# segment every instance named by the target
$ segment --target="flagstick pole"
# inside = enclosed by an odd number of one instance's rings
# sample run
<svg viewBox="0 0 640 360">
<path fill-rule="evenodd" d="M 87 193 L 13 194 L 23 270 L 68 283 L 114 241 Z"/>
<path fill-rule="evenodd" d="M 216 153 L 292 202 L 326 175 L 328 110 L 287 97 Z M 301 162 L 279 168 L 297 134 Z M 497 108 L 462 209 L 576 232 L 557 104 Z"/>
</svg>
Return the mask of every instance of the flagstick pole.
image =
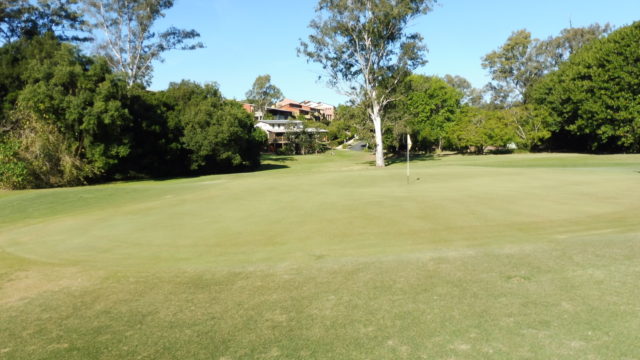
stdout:
<svg viewBox="0 0 640 360">
<path fill-rule="evenodd" d="M 409 134 L 407 134 L 407 150 L 406 154 L 407 158 L 407 184 L 411 183 L 410 182 L 410 141 Z"/>
</svg>

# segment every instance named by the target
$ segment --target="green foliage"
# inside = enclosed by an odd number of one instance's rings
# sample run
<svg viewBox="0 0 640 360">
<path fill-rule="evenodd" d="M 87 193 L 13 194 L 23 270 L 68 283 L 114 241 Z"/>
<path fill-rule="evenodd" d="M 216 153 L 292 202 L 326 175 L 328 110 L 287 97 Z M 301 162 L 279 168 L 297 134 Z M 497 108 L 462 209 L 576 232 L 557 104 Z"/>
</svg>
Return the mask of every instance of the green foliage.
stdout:
<svg viewBox="0 0 640 360">
<path fill-rule="evenodd" d="M 257 146 L 260 148 L 262 148 L 267 145 L 268 139 L 268 134 L 262 130 L 254 127 L 254 128 L 251 135 L 251 139 L 253 146 Z"/>
<path fill-rule="evenodd" d="M 0 188 L 9 189 L 21 189 L 29 186 L 29 175 L 26 163 L 18 158 L 20 147 L 20 142 L 14 139 L 0 139 Z"/>
<path fill-rule="evenodd" d="M 74 152 L 73 145 L 56 126 L 40 118 L 34 113 L 24 110 L 17 110 L 11 114 L 18 126 L 10 135 L 4 146 L 2 163 L 1 178 L 0 182 L 3 187 L 14 189 L 19 188 L 68 186 L 83 184 L 85 179 L 97 173 L 97 169 Z"/>
<path fill-rule="evenodd" d="M 412 135 L 415 150 L 429 151 L 434 146 L 441 151 L 450 128 L 459 115 L 463 94 L 449 85 L 443 80 L 439 78 L 420 75 L 410 75 L 398 89 L 399 100 L 393 103 L 387 115 L 395 120 L 390 122 L 395 126 L 392 131 L 395 136 L 395 144 L 388 144 L 397 148 L 400 141 L 404 141 L 404 135 L 408 133 Z"/>
<path fill-rule="evenodd" d="M 640 152 L 640 69 L 637 65 L 640 61 L 640 21 L 611 33 L 608 37 L 593 42 L 570 57 L 569 61 L 561 65 L 559 70 L 549 75 L 531 91 L 533 101 L 550 109 L 557 117 L 555 146 L 562 146 L 576 150 L 604 152 L 615 151 Z M 564 144 L 559 144 L 559 140 L 566 140 Z"/>
<path fill-rule="evenodd" d="M 123 157 L 129 152 L 129 140 L 123 131 L 125 125 L 131 120 L 122 102 L 126 96 L 126 87 L 123 81 L 112 75 L 108 66 L 103 59 L 92 59 L 80 55 L 75 48 L 67 44 L 60 44 L 58 49 L 50 59 L 34 59 L 27 64 L 26 71 L 22 76 L 27 83 L 18 96 L 19 109 L 31 112 L 43 121 L 56 127 L 73 149 L 74 156 L 84 159 L 94 168 L 97 175 L 106 173 Z"/>
<path fill-rule="evenodd" d="M 483 58 L 482 67 L 488 69 L 493 81 L 488 85 L 493 94 L 493 102 L 505 106 L 518 103 L 523 101 L 526 90 L 537 80 L 542 76 L 544 69 L 542 65 L 538 60 L 536 51 L 536 47 L 539 41 L 531 38 L 531 34 L 528 30 L 523 29 L 512 33 L 505 43 L 499 49 L 488 54 Z"/>
<path fill-rule="evenodd" d="M 272 105 L 279 100 L 283 98 L 283 95 L 280 89 L 271 83 L 271 76 L 267 74 L 256 77 L 251 89 L 245 94 L 246 98 L 246 101 L 254 105 L 258 111 L 262 112 L 264 118 L 266 119 L 266 111 L 267 107 Z"/>
<path fill-rule="evenodd" d="M 174 0 L 82 0 L 85 5 L 84 10 L 91 19 L 90 27 L 93 31 L 101 33 L 99 50 L 106 58 L 114 71 L 124 74 L 126 82 L 130 86 L 136 83 L 141 84 L 149 84 L 153 69 L 152 62 L 161 61 L 163 53 L 170 50 L 192 50 L 204 47 L 203 43 L 190 43 L 191 40 L 197 39 L 200 35 L 197 31 L 181 29 L 171 27 L 163 31 L 158 32 L 154 31 L 156 22 L 165 16 L 164 12 L 173 6 Z"/>
<path fill-rule="evenodd" d="M 328 129 L 329 133 L 328 134 L 330 140 L 337 145 L 340 145 L 352 139 L 356 129 L 344 120 L 336 118 L 331 123 Z"/>
<path fill-rule="evenodd" d="M 55 1 L 45 0 L 32 1 L 26 0 L 3 0 L 0 4 L 0 43 L 10 43 L 22 38 L 30 39 L 48 33 L 55 34 L 59 39 L 63 40 L 88 41 L 88 37 L 82 37 L 77 35 L 69 36 L 65 33 L 67 30 L 76 31 L 80 30 L 84 24 L 81 14 L 76 7 L 78 0 L 59 0 Z"/>
<path fill-rule="evenodd" d="M 200 173 L 208 173 L 220 171 L 227 171 L 234 168 L 251 168 L 259 165 L 259 152 L 263 138 L 255 136 L 253 117 L 243 109 L 241 104 L 235 101 L 224 99 L 215 84 L 207 84 L 203 86 L 189 81 L 183 81 L 179 83 L 172 83 L 164 94 L 164 99 L 169 105 L 171 109 L 167 114 L 170 127 L 179 128 L 181 132 L 180 146 L 188 152 L 190 170 Z"/>
<path fill-rule="evenodd" d="M 594 24 L 588 27 L 564 29 L 559 36 L 542 41 L 531 37 L 531 33 L 525 29 L 515 31 L 499 49 L 488 54 L 483 59 L 482 67 L 488 69 L 493 81 L 486 86 L 492 94 L 492 102 L 502 107 L 508 107 L 528 102 L 527 93 L 536 82 L 546 74 L 557 69 L 560 64 L 568 59 L 570 55 L 590 42 L 609 32 L 610 28 L 608 24 L 604 26 Z"/>
<path fill-rule="evenodd" d="M 510 116 L 506 111 L 502 110 L 483 109 L 466 107 L 462 113 L 458 121 L 452 125 L 449 134 L 452 144 L 460 150 L 471 151 L 482 154 L 487 146 L 503 147 L 517 139 Z"/>
<path fill-rule="evenodd" d="M 7 76 L 0 80 L 0 93 L 3 109 L 0 119 L 0 130 L 5 132 L 5 137 L 19 142 L 19 155 L 28 170 L 30 180 L 23 181 L 24 186 L 62 186 L 82 183 L 87 180 L 109 175 L 109 172 L 130 149 L 127 136 L 123 130 L 130 119 L 122 101 L 126 96 L 124 82 L 113 76 L 104 59 L 83 57 L 74 46 L 61 42 L 50 34 L 46 36 L 20 40 L 4 46 L 0 52 L 0 62 L 11 65 L 2 70 Z"/>
<path fill-rule="evenodd" d="M 365 105 L 374 129 L 376 148 L 376 166 L 384 167 L 383 128 L 382 122 L 385 106 L 392 100 L 391 94 L 394 89 L 410 71 L 424 64 L 426 50 L 420 34 L 405 32 L 410 21 L 430 11 L 436 0 L 320 0 L 317 7 L 318 17 L 309 24 L 312 32 L 307 42 L 302 42 L 299 51 L 311 61 L 319 63 L 327 73 L 328 83 L 336 88 L 345 85 L 354 102 Z"/>
<path fill-rule="evenodd" d="M 310 27 L 315 33 L 309 37 L 309 43 L 302 42 L 300 52 L 312 61 L 320 63 L 328 72 L 330 83 L 336 84 L 342 81 L 357 81 L 363 76 L 368 83 L 365 87 L 367 92 L 383 84 L 399 70 L 416 67 L 425 63 L 423 56 L 426 49 L 421 43 L 422 37 L 418 34 L 405 34 L 404 30 L 410 20 L 429 11 L 434 1 L 422 1 L 402 0 L 398 1 L 382 0 L 371 1 L 319 0 L 317 8 L 320 17 L 310 23 Z"/>
<path fill-rule="evenodd" d="M 343 142 L 348 141 L 356 137 L 364 142 L 374 143 L 373 134 L 373 125 L 369 119 L 367 113 L 365 106 L 361 104 L 353 104 L 349 105 L 339 105 L 336 109 L 335 117 L 329 127 L 329 137 L 331 140 Z"/>
<path fill-rule="evenodd" d="M 134 178 L 178 176 L 189 172 L 188 159 L 180 143 L 180 138 L 182 134 L 179 124 L 169 123 L 167 116 L 170 107 L 164 99 L 162 92 L 154 92 L 146 90 L 137 84 L 128 89 L 127 103 L 123 105 L 130 115 L 132 120 L 126 125 L 126 134 L 130 138 L 131 148 L 129 154 L 119 161 L 114 173 L 115 178 Z"/>
<path fill-rule="evenodd" d="M 484 95 L 481 89 L 474 88 L 468 80 L 463 77 L 456 75 L 451 75 L 447 74 L 442 79 L 450 86 L 454 88 L 464 95 L 461 100 L 462 104 L 472 106 L 479 107 L 484 105 Z"/>
<path fill-rule="evenodd" d="M 537 52 L 543 55 L 543 59 L 546 63 L 547 72 L 557 69 L 562 63 L 568 60 L 571 55 L 592 41 L 602 37 L 611 32 L 612 28 L 609 24 L 601 25 L 597 23 L 585 27 L 579 28 L 570 27 L 562 30 L 560 34 L 556 37 L 551 37 L 540 43 L 540 48 Z"/>
<path fill-rule="evenodd" d="M 319 132 L 317 128 L 311 128 L 305 125 L 302 128 L 295 131 L 290 131 L 286 133 L 287 142 L 284 146 L 284 153 L 289 155 L 298 154 L 305 155 L 307 154 L 323 152 L 327 149 L 327 144 L 323 141 L 324 133 Z"/>
<path fill-rule="evenodd" d="M 113 74 L 105 58 L 83 56 L 75 46 L 63 43 L 50 34 L 45 36 L 19 40 L 0 48 L 0 63 L 9 65 L 0 69 L 4 76 L 0 80 L 0 101 L 3 105 L 0 121 L 2 187 L 17 188 L 67 186 L 112 179 L 165 176 L 180 176 L 252 168 L 259 164 L 259 151 L 265 140 L 263 134 L 255 131 L 252 117 L 237 102 L 225 100 L 215 85 L 202 86 L 187 82 L 175 84 L 166 92 L 149 92 L 137 84 L 129 88 L 123 78 Z"/>
<path fill-rule="evenodd" d="M 9 113 L 14 109 L 20 92 L 27 84 L 26 74 L 33 68 L 34 63 L 44 63 L 55 57 L 55 55 L 60 49 L 60 43 L 51 33 L 44 36 L 32 38 L 24 38 L 5 45 L 0 48 L 0 104 L 2 104 L 0 111 L 0 122 L 7 122 L 9 117 Z"/>
<path fill-rule="evenodd" d="M 509 117 L 517 138 L 516 142 L 520 147 L 530 151 L 542 145 L 544 141 L 548 139 L 551 135 L 551 128 L 555 120 L 553 114 L 543 107 L 529 104 L 504 110 Z"/>
<path fill-rule="evenodd" d="M 269 112 L 265 112 L 267 113 L 263 113 L 263 115 L 262 119 L 265 120 L 275 120 L 275 116 L 271 113 Z"/>
</svg>

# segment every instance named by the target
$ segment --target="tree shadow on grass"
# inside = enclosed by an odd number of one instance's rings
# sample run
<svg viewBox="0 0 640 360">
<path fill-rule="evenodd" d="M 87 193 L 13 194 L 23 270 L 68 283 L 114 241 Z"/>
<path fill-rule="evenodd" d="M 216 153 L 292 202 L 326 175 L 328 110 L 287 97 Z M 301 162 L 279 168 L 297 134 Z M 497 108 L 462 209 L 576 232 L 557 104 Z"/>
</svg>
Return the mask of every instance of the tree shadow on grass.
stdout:
<svg viewBox="0 0 640 360">
<path fill-rule="evenodd" d="M 175 180 L 192 179 L 206 176 L 235 174 L 260 172 L 265 171 L 289 168 L 289 166 L 283 163 L 297 160 L 291 156 L 283 156 L 267 154 L 262 156 L 260 166 L 254 168 L 226 169 L 221 169 L 216 172 L 206 173 L 207 172 L 181 175 L 157 176 L 147 176 L 139 174 L 130 174 L 125 177 L 111 181 L 90 183 L 89 185 L 111 184 L 128 183 L 145 182 L 149 181 L 156 182 L 163 182 Z"/>
<path fill-rule="evenodd" d="M 272 170 L 275 170 L 289 168 L 289 166 L 284 164 L 287 162 L 298 161 L 292 156 L 281 155 L 271 154 L 263 154 L 261 157 L 261 164 L 258 168 L 253 171 L 256 172 Z"/>
<path fill-rule="evenodd" d="M 259 166 L 259 167 L 252 171 L 253 172 L 259 172 L 273 170 L 284 169 L 289 168 L 289 166 L 281 164 L 264 164 L 264 163 Z"/>
<path fill-rule="evenodd" d="M 451 155 L 449 154 L 442 154 L 438 155 L 430 154 L 411 154 L 410 159 L 411 162 L 439 161 L 444 157 Z M 391 166 L 400 163 L 406 164 L 406 155 L 389 156 L 389 157 L 385 158 L 385 166 Z M 375 160 L 367 161 L 363 163 L 372 166 L 376 166 Z"/>
<path fill-rule="evenodd" d="M 292 156 L 285 155 L 267 154 L 263 154 L 261 157 L 261 162 L 270 161 L 281 163 L 292 161 L 298 161 Z"/>
</svg>

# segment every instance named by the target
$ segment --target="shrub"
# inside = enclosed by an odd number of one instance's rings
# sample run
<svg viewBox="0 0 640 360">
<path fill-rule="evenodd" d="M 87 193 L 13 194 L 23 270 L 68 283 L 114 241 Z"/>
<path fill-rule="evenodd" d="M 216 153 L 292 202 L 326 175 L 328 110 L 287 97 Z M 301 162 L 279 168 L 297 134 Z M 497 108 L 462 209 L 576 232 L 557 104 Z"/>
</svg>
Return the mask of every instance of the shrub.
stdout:
<svg viewBox="0 0 640 360">
<path fill-rule="evenodd" d="M 22 189 L 29 186 L 29 176 L 26 164 L 18 159 L 19 143 L 11 138 L 4 141 L 0 141 L 0 188 L 7 189 Z"/>
</svg>

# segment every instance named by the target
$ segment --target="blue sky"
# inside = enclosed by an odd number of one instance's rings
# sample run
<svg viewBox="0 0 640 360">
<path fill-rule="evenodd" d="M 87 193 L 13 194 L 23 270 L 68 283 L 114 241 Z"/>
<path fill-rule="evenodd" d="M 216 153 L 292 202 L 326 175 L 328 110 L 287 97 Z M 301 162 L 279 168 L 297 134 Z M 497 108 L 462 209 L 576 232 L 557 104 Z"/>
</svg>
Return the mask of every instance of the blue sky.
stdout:
<svg viewBox="0 0 640 360">
<path fill-rule="evenodd" d="M 300 39 L 306 39 L 309 33 L 308 24 L 314 16 L 315 0 L 176 0 L 175 5 L 158 25 L 159 29 L 172 25 L 182 28 L 192 28 L 199 31 L 206 48 L 194 51 L 175 51 L 165 54 L 165 63 L 156 63 L 151 89 L 158 90 L 165 89 L 169 83 L 187 79 L 199 82 L 217 82 L 226 97 L 241 100 L 258 75 L 271 74 L 273 83 L 281 89 L 286 97 L 298 100 L 315 100 L 337 105 L 348 100 L 316 79 L 323 73 L 318 65 L 309 63 L 295 53 Z M 640 19 L 640 0 L 543 0 L 529 1 L 507 0 L 440 0 L 433 12 L 414 21 L 408 30 L 422 34 L 429 49 L 428 64 L 415 72 L 427 75 L 440 75 L 451 74 L 465 76 L 475 87 L 482 87 L 489 79 L 481 66 L 481 57 L 499 47 L 513 31 L 524 28 L 532 32 L 534 37 L 543 38 L 558 34 L 563 28 L 585 26 L 596 22 L 607 23 L 619 27 Z"/>
</svg>

